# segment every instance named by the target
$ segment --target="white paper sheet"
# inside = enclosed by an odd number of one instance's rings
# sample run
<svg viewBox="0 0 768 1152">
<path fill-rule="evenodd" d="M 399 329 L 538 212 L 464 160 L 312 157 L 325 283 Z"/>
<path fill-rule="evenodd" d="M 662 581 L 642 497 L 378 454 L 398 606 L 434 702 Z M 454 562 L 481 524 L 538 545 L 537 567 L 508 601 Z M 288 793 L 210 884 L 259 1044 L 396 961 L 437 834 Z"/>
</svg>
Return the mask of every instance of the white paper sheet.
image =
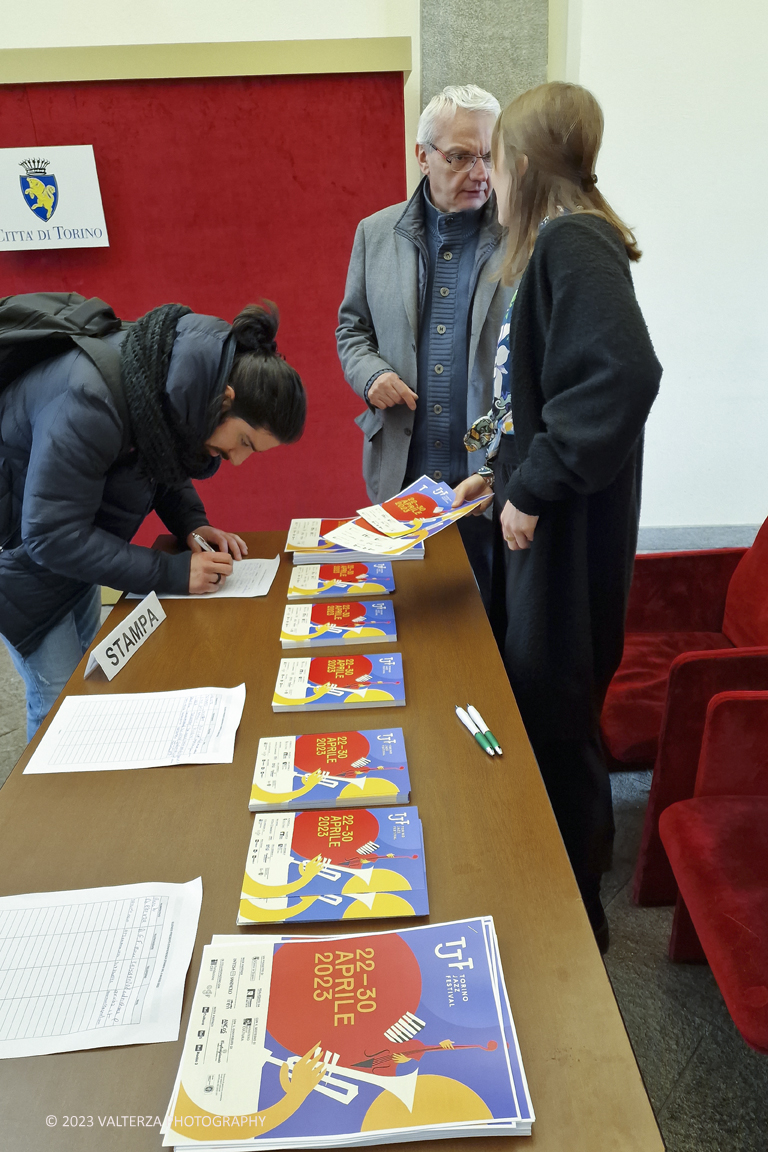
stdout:
<svg viewBox="0 0 768 1152">
<path fill-rule="evenodd" d="M 204 595 L 174 594 L 159 593 L 158 598 L 162 600 L 170 599 L 203 600 L 238 597 L 251 598 L 266 596 L 272 585 L 280 563 L 279 553 L 274 559 L 246 559 L 234 562 L 232 575 L 228 577 L 221 588 L 216 591 Z M 140 595 L 129 593 L 126 599 L 139 599 Z"/>
<path fill-rule="evenodd" d="M 359 553 L 393 556 L 400 552 L 406 551 L 419 543 L 421 537 L 415 536 L 402 536 L 398 538 L 392 538 L 369 531 L 359 526 L 355 521 L 343 525 L 333 530 L 326 535 L 325 540 Z"/>
<path fill-rule="evenodd" d="M 139 1043 L 171 1042 L 178 1039 L 184 984 L 196 936 L 202 897 L 202 880 L 198 878 L 186 884 L 150 883 L 47 893 L 35 893 L 0 898 L 0 1059 Z"/>
<path fill-rule="evenodd" d="M 245 684 L 233 688 L 204 688 L 167 692 L 66 697 L 23 772 L 28 774 L 45 773 L 118 770 L 201 763 L 232 763 L 235 738 L 245 702 Z"/>
</svg>

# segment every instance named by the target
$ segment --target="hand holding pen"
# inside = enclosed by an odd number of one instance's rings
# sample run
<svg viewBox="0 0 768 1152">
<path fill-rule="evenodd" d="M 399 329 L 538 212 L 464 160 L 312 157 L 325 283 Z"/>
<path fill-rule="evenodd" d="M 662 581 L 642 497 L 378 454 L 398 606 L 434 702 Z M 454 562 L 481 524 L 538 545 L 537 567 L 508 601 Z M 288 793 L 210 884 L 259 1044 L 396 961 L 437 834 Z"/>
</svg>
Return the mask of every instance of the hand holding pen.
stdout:
<svg viewBox="0 0 768 1152">
<path fill-rule="evenodd" d="M 189 594 L 207 594 L 217 591 L 225 578 L 233 572 L 233 558 L 226 552 L 218 552 L 202 536 L 195 532 L 189 535 L 190 548 L 194 542 L 198 550 L 194 550 L 190 561 Z"/>
</svg>

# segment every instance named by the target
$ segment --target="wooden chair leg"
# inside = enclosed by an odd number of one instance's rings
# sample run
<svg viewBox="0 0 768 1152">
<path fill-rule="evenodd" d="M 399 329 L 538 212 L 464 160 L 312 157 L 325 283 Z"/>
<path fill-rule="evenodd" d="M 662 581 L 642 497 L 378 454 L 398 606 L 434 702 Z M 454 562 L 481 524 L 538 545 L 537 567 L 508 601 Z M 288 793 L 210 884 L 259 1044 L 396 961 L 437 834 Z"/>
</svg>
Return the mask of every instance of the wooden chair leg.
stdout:
<svg viewBox="0 0 768 1152">
<path fill-rule="evenodd" d="M 707 959 L 700 942 L 687 908 L 681 896 L 678 895 L 676 903 L 668 950 L 668 954 L 671 961 L 677 963 L 707 963 Z"/>
</svg>

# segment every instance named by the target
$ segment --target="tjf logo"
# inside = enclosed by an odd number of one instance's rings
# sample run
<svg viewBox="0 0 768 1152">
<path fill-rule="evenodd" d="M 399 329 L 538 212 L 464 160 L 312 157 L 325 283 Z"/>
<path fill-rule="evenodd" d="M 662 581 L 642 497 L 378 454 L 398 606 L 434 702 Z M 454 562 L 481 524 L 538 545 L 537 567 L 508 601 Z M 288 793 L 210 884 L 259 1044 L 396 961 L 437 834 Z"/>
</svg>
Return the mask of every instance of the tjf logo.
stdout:
<svg viewBox="0 0 768 1152">
<path fill-rule="evenodd" d="M 51 161 L 40 159 L 26 159 L 19 164 L 25 168 L 26 176 L 20 176 L 20 183 L 25 202 L 33 213 L 42 220 L 49 221 L 55 210 L 58 202 L 58 188 L 55 176 L 47 173 L 47 168 Z"/>
</svg>

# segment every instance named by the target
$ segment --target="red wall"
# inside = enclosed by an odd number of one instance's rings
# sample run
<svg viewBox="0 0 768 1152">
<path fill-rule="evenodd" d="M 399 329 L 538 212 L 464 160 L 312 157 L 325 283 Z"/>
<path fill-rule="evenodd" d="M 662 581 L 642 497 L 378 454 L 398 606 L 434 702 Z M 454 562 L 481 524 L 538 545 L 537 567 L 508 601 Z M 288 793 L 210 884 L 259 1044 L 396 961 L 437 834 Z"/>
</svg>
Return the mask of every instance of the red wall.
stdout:
<svg viewBox="0 0 768 1152">
<path fill-rule="evenodd" d="M 287 528 L 291 516 L 344 516 L 367 501 L 360 474 L 362 439 L 352 420 L 363 405 L 343 380 L 335 349 L 334 329 L 355 228 L 361 218 L 405 196 L 402 74 L 378 74 L 73 83 L 0 86 L 0 147 L 32 146 L 43 155 L 46 145 L 93 144 L 110 242 L 110 248 L 0 254 L 0 295 L 36 290 L 72 290 L 104 298 L 126 319 L 133 319 L 158 304 L 173 301 L 231 320 L 244 304 L 266 296 L 281 309 L 280 350 L 302 375 L 309 397 L 308 427 L 300 443 L 249 460 L 237 471 L 224 462 L 216 478 L 199 486 L 213 524 L 239 530 Z M 137 540 L 153 538 L 159 523 L 147 522 Z"/>
</svg>

